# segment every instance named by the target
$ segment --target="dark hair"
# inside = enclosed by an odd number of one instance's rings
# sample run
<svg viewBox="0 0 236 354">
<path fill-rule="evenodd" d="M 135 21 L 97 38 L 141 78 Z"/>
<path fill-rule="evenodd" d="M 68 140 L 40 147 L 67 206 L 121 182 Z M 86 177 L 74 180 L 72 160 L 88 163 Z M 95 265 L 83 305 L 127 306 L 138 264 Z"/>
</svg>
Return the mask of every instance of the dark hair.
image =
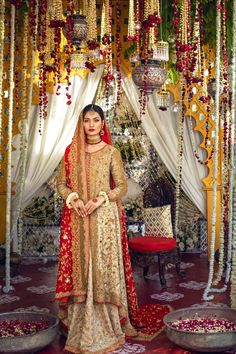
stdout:
<svg viewBox="0 0 236 354">
<path fill-rule="evenodd" d="M 88 104 L 90 105 L 85 106 L 82 112 L 82 117 L 84 118 L 87 112 L 92 111 L 94 111 L 98 113 L 102 120 L 103 122 L 104 118 L 105 118 L 104 113 L 101 107 L 97 105 L 93 104 Z"/>
</svg>

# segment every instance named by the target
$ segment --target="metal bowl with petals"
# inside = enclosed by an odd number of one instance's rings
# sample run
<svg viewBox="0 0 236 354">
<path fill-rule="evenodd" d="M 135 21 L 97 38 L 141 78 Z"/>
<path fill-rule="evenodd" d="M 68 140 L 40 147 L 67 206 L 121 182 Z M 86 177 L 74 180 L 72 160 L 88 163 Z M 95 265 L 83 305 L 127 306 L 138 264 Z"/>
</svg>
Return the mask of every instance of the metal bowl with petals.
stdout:
<svg viewBox="0 0 236 354">
<path fill-rule="evenodd" d="M 20 312 L 2 313 L 0 315 L 0 322 L 7 321 L 12 321 L 16 320 L 25 321 L 41 321 L 46 322 L 49 326 L 47 329 L 41 330 L 34 334 L 16 336 L 14 337 L 0 337 L 0 353 L 33 353 L 45 347 L 51 343 L 55 338 L 57 334 L 58 330 L 58 325 L 59 321 L 56 316 L 48 313 L 36 312 L 31 311 L 27 312 L 19 311 Z"/>
<path fill-rule="evenodd" d="M 232 322 L 236 322 L 236 310 L 228 308 L 206 307 L 200 307 L 198 308 L 185 308 L 174 311 L 167 314 L 164 318 L 165 330 L 168 338 L 174 343 L 182 348 L 194 351 L 201 352 L 209 353 L 218 352 L 223 352 L 231 349 L 236 348 L 236 330 L 232 330 L 227 332 L 212 332 L 208 333 L 202 332 L 190 332 L 186 330 L 182 330 L 174 328 L 170 324 L 175 321 L 199 317 L 200 319 L 209 318 L 224 319 Z"/>
</svg>

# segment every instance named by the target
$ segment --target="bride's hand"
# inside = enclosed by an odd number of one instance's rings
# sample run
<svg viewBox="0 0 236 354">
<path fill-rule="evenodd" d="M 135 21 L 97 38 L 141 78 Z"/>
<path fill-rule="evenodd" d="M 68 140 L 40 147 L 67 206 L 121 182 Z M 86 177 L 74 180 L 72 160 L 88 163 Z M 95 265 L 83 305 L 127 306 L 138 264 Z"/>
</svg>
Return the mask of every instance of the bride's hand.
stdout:
<svg viewBox="0 0 236 354">
<path fill-rule="evenodd" d="M 87 215 L 84 203 L 81 199 L 76 198 L 72 200 L 70 201 L 72 202 L 70 202 L 73 208 L 79 216 L 83 217 L 87 216 Z"/>
<path fill-rule="evenodd" d="M 86 205 L 85 204 L 85 209 L 87 214 L 90 214 L 102 204 L 105 200 L 106 199 L 102 196 L 98 196 L 98 197 L 92 199 L 88 201 Z"/>
</svg>

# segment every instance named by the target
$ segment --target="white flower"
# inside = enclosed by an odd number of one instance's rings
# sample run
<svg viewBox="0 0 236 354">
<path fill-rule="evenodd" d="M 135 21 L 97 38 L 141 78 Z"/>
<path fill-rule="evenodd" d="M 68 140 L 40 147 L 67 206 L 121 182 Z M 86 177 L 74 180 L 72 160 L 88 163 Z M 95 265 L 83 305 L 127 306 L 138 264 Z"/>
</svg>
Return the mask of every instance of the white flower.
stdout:
<svg viewBox="0 0 236 354">
<path fill-rule="evenodd" d="M 182 241 L 181 243 L 180 241 L 179 246 L 180 251 L 183 251 L 185 247 L 184 243 Z"/>
<path fill-rule="evenodd" d="M 192 246 L 193 244 L 193 240 L 191 238 L 187 238 L 186 243 L 188 246 Z"/>
</svg>

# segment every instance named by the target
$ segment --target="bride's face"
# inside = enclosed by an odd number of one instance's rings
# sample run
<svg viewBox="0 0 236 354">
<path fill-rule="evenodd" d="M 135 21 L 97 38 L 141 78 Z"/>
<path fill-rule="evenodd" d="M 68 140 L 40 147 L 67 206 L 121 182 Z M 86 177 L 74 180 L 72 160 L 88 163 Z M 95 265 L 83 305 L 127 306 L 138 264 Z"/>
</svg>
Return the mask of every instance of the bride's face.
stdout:
<svg viewBox="0 0 236 354">
<path fill-rule="evenodd" d="M 93 111 L 88 111 L 85 115 L 83 120 L 83 124 L 84 130 L 86 135 L 90 136 L 94 136 L 99 135 L 100 132 L 102 128 L 103 124 L 102 120 L 100 116 L 97 112 Z"/>
</svg>

